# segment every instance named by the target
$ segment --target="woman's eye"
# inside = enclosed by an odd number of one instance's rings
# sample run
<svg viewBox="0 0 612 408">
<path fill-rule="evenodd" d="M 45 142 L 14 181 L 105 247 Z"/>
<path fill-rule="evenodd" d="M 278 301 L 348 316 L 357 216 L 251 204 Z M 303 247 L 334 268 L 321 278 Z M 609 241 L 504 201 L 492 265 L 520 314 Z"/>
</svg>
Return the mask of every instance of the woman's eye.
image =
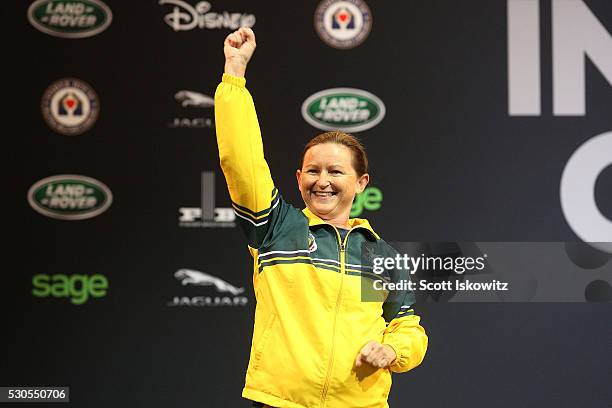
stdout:
<svg viewBox="0 0 612 408">
<path fill-rule="evenodd" d="M 316 170 L 312 169 L 305 171 L 309 174 L 316 174 L 317 172 Z"/>
<path fill-rule="evenodd" d="M 337 174 L 335 175 L 339 174 L 342 174 L 342 172 L 338 170 L 332 170 L 331 169 L 330 174 Z"/>
</svg>

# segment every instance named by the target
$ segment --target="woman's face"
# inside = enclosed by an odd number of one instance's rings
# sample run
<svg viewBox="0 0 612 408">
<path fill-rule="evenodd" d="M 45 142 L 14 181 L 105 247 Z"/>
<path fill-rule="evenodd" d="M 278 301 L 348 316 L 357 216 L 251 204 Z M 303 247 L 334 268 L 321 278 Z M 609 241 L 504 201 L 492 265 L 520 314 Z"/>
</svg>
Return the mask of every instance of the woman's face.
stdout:
<svg viewBox="0 0 612 408">
<path fill-rule="evenodd" d="M 359 177 L 353 167 L 353 160 L 352 151 L 346 146 L 335 143 L 322 143 L 308 149 L 305 154 L 302 169 L 296 172 L 299 190 L 306 205 L 311 211 L 322 219 L 331 223 L 346 224 L 355 195 L 363 191 L 369 180 L 369 175 L 365 174 Z"/>
</svg>

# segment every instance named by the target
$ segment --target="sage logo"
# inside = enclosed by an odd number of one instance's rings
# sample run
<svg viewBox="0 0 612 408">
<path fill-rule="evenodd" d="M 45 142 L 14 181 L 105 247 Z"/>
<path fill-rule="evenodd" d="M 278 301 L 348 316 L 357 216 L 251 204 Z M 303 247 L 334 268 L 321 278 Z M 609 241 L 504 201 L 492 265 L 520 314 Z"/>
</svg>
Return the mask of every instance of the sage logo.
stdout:
<svg viewBox="0 0 612 408">
<path fill-rule="evenodd" d="M 28 200 L 33 209 L 41 214 L 52 218 L 64 220 L 80 220 L 95 217 L 108 209 L 112 202 L 112 194 L 109 188 L 101 182 L 89 177 L 78 175 L 57 175 L 40 180 L 31 187 L 28 192 Z"/>
<path fill-rule="evenodd" d="M 63 274 L 50 275 L 46 274 L 38 274 L 33 276 L 32 281 L 32 295 L 41 298 L 51 297 L 58 298 L 68 298 L 73 305 L 81 305 L 87 302 L 91 298 L 100 298 L 106 296 L 108 288 L 108 279 L 103 275 L 98 274 L 90 275 L 81 275 L 77 274 L 68 276 Z"/>
<path fill-rule="evenodd" d="M 312 95 L 306 99 L 302 105 L 302 114 L 305 120 L 313 126 L 323 130 L 339 130 L 349 132 L 357 132 L 369 129 L 381 122 L 385 115 L 386 109 L 383 103 L 377 96 L 362 90 L 350 88 L 334 88 L 321 91 Z"/>
<path fill-rule="evenodd" d="M 220 29 L 224 28 L 232 30 L 236 30 L 240 27 L 253 27 L 255 24 L 255 15 L 246 13 L 222 11 L 218 12 L 213 12 L 211 3 L 207 1 L 200 1 L 193 6 L 184 1 L 178 0 L 159 0 L 159 5 L 170 5 L 174 6 L 172 11 L 164 17 L 164 21 L 175 31 L 188 31 L 196 28 L 203 29 Z"/>
<path fill-rule="evenodd" d="M 323 0 L 316 9 L 315 14 L 315 29 L 322 40 L 329 46 L 340 49 L 347 49 L 356 47 L 363 43 L 368 36 L 372 26 L 372 16 L 369 8 L 363 0 Z"/>
<path fill-rule="evenodd" d="M 55 131 L 61 134 L 68 135 L 76 135 L 81 134 L 91 128 L 97 119 L 99 114 L 99 102 L 98 97 L 93 89 L 86 83 L 80 80 L 72 78 L 58 80 L 51 84 L 44 92 L 41 103 L 41 108 L 44 120 Z"/>
<path fill-rule="evenodd" d="M 200 207 L 183 207 L 179 208 L 180 215 L 179 218 L 179 227 L 235 227 L 235 216 L 233 208 L 223 208 L 215 206 L 215 183 L 214 172 L 207 171 L 201 173 L 201 203 Z"/>
<path fill-rule="evenodd" d="M 357 217 L 361 215 L 364 210 L 375 211 L 381 208 L 383 199 L 383 193 L 379 188 L 375 187 L 367 187 L 364 191 L 356 196 L 351 208 L 350 217 Z"/>
<path fill-rule="evenodd" d="M 33 26 L 40 31 L 53 36 L 65 38 L 83 38 L 93 36 L 105 30 L 110 24 L 112 20 L 112 13 L 108 6 L 99 0 L 38 0 L 31 4 L 28 10 L 28 19 Z"/>
<path fill-rule="evenodd" d="M 244 292 L 244 287 L 237 287 L 215 276 L 196 270 L 184 268 L 175 272 L 174 277 L 180 282 L 182 286 L 197 286 L 195 287 L 210 286 L 215 288 L 216 295 L 200 296 L 202 295 L 194 296 L 174 296 L 172 300 L 166 303 L 169 306 L 245 306 L 248 302 L 248 298 L 240 295 Z"/>
</svg>

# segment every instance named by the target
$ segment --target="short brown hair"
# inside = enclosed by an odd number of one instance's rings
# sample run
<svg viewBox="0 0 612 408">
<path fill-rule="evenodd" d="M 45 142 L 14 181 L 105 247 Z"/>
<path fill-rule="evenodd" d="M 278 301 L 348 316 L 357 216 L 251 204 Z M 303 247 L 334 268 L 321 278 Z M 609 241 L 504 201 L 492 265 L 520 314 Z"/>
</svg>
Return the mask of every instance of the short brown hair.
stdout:
<svg viewBox="0 0 612 408">
<path fill-rule="evenodd" d="M 300 164 L 300 168 L 302 168 L 306 152 L 312 147 L 319 144 L 330 143 L 334 143 L 346 146 L 348 148 L 352 151 L 353 159 L 353 167 L 359 177 L 368 172 L 368 159 L 363 145 L 357 138 L 352 135 L 338 131 L 332 131 L 320 134 L 311 139 L 306 145 L 302 153 Z"/>
</svg>

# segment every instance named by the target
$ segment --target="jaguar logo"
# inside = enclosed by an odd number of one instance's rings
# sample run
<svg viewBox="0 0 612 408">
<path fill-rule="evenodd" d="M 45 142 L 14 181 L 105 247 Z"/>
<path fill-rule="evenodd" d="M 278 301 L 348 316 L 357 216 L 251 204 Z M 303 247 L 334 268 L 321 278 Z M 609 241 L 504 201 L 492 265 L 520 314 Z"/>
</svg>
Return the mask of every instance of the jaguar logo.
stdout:
<svg viewBox="0 0 612 408">
<path fill-rule="evenodd" d="M 179 90 L 175 95 L 176 100 L 181 103 L 183 107 L 191 106 L 203 108 L 209 108 L 214 106 L 214 99 L 209 96 L 195 92 L 186 90 Z"/>
<path fill-rule="evenodd" d="M 238 288 L 230 284 L 229 283 L 211 275 L 196 270 L 186 269 L 180 269 L 173 275 L 179 280 L 183 286 L 187 285 L 204 286 L 214 286 L 218 292 L 228 292 L 235 296 L 244 292 L 244 288 Z"/>
</svg>

